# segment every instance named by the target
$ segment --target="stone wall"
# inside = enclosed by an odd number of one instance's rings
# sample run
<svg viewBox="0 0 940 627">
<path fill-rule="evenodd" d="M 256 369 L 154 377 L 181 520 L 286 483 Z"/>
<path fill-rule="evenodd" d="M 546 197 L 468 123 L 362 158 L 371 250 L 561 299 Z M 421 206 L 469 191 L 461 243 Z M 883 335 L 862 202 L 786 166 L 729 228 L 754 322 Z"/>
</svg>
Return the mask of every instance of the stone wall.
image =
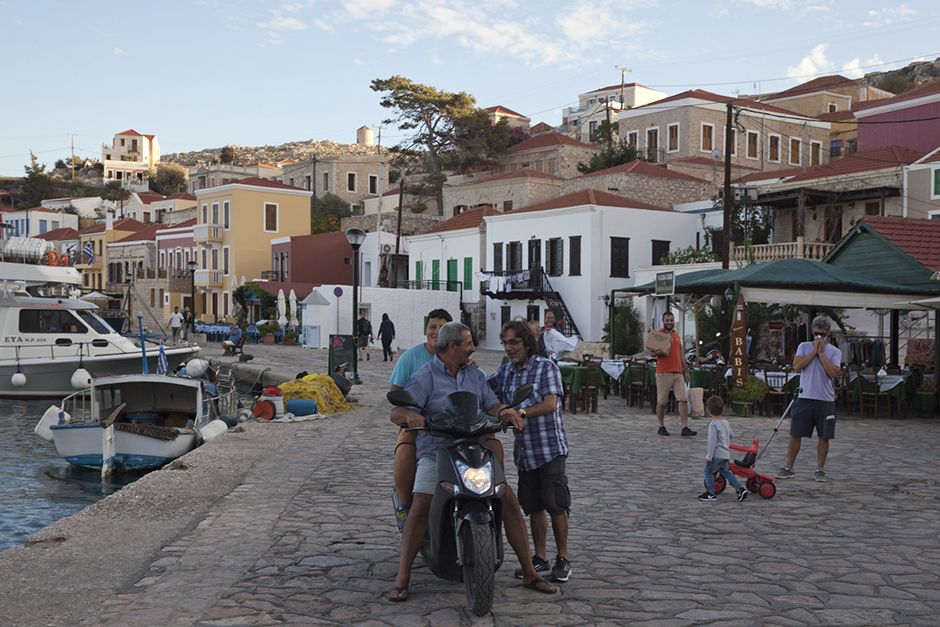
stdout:
<svg viewBox="0 0 940 627">
<path fill-rule="evenodd" d="M 441 222 L 444 218 L 438 215 L 414 214 L 402 212 L 402 236 L 418 234 L 431 228 Z M 341 222 L 341 229 L 345 231 L 351 228 L 359 228 L 367 232 L 374 232 L 376 228 L 376 216 L 374 214 L 363 216 L 355 216 L 344 218 Z M 395 234 L 397 230 L 397 217 L 390 213 L 389 218 L 392 223 L 391 233 Z"/>
<path fill-rule="evenodd" d="M 282 183 L 300 188 L 309 189 L 307 176 L 313 182 L 315 195 L 319 198 L 328 193 L 336 195 L 351 205 L 359 203 L 366 198 L 378 194 L 380 176 L 386 176 L 383 192 L 390 188 L 387 178 L 390 170 L 387 163 L 383 170 L 381 162 L 388 160 L 388 155 L 377 155 L 353 156 L 319 158 L 315 168 L 313 160 L 291 165 L 284 165 L 281 177 Z M 355 191 L 348 191 L 348 176 L 355 173 Z M 370 177 L 374 177 L 374 192 L 370 185 Z M 324 174 L 328 184 L 324 187 Z"/>
<path fill-rule="evenodd" d="M 580 175 L 577 169 L 578 163 L 582 162 L 586 163 L 601 149 L 560 144 L 555 146 L 505 153 L 498 158 L 499 165 L 498 169 L 499 173 L 516 171 L 525 168 L 530 168 L 536 171 L 551 174 L 559 173 L 562 177 L 575 177 Z"/>
<path fill-rule="evenodd" d="M 672 208 L 674 204 L 700 201 L 709 199 L 718 194 L 718 187 L 709 183 L 642 175 L 633 173 L 617 173 L 613 174 L 568 179 L 563 182 L 561 191 L 562 195 L 586 189 L 595 189 L 612 193 L 635 200 L 666 208 Z"/>
<path fill-rule="evenodd" d="M 175 226 L 181 223 L 197 217 L 197 207 L 194 207 L 163 213 L 163 224 L 169 227 Z"/>
<path fill-rule="evenodd" d="M 490 182 L 482 181 L 472 184 L 446 188 L 444 192 L 445 209 L 447 217 L 452 217 L 456 206 L 473 207 L 482 204 L 490 204 L 500 211 L 506 211 L 506 202 L 512 202 L 512 211 L 559 196 L 562 180 L 528 177 L 510 178 Z"/>
</svg>

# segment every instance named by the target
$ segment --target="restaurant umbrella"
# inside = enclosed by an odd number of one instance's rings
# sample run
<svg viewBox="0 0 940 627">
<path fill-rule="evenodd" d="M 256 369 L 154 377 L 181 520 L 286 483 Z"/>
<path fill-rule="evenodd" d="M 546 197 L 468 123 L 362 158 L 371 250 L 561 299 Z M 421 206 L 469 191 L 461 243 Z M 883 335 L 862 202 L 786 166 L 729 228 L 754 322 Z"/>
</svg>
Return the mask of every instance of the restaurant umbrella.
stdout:
<svg viewBox="0 0 940 627">
<path fill-rule="evenodd" d="M 279 289 L 277 300 L 277 306 L 278 316 L 277 323 L 282 327 L 287 326 L 288 320 L 286 317 L 286 301 L 283 289 Z"/>
<path fill-rule="evenodd" d="M 300 323 L 298 319 L 296 314 L 297 308 L 297 298 L 294 289 L 290 290 L 289 298 L 290 326 L 295 328 L 300 326 Z"/>
</svg>

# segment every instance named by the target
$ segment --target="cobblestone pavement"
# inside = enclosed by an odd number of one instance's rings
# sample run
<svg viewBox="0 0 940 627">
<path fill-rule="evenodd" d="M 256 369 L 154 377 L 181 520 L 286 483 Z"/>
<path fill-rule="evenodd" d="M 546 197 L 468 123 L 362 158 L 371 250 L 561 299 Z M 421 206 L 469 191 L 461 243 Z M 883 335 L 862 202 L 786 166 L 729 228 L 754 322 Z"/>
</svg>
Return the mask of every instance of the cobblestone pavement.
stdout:
<svg viewBox="0 0 940 627">
<path fill-rule="evenodd" d="M 163 548 L 132 582 L 107 597 L 98 613 L 81 622 L 84 627 L 331 625 L 393 626 L 434 625 L 646 625 L 659 627 L 693 625 L 940 625 L 940 490 L 935 472 L 940 444 L 940 422 L 915 419 L 900 421 L 841 417 L 826 469 L 830 481 L 814 483 L 815 442 L 806 442 L 796 464 L 796 478 L 779 482 L 776 497 L 765 501 L 754 494 L 740 504 L 729 489 L 712 504 L 696 500 L 703 489 L 706 420 L 691 421 L 698 437 L 679 437 L 677 416 L 666 416 L 673 436 L 659 437 L 649 408 L 631 409 L 618 399 L 601 400 L 598 415 L 566 416 L 571 452 L 568 467 L 573 497 L 570 540 L 572 577 L 553 597 L 525 590 L 513 576 L 514 557 L 507 544 L 507 561 L 497 575 L 497 595 L 491 614 L 480 619 L 466 609 L 463 586 L 435 579 L 417 559 L 407 604 L 386 601 L 397 570 L 399 536 L 390 505 L 392 451 L 396 434 L 384 398 L 391 366 L 374 357 L 360 369 L 364 384 L 353 389 L 360 402 L 355 411 L 304 425 L 293 446 L 257 465 L 244 482 L 191 528 Z M 283 347 L 248 347 L 257 356 L 251 365 L 291 379 L 295 370 L 324 371 L 325 352 Z M 737 443 L 766 442 L 778 418 L 731 418 Z M 757 468 L 771 476 L 786 455 L 786 421 Z M 479 351 L 481 365 L 491 373 L 501 354 Z M 515 484 L 514 468 L 506 469 Z"/>
</svg>

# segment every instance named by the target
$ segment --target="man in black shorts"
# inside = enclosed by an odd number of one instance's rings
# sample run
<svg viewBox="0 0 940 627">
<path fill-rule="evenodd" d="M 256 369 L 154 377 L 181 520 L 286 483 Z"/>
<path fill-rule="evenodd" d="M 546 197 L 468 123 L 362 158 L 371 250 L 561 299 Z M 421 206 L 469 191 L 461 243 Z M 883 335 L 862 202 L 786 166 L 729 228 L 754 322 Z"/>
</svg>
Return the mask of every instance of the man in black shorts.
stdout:
<svg viewBox="0 0 940 627">
<path fill-rule="evenodd" d="M 786 464 L 775 476 L 779 479 L 786 479 L 795 477 L 793 466 L 801 447 L 801 438 L 812 437 L 814 428 L 817 436 L 817 467 L 815 473 L 815 482 L 826 482 L 824 468 L 829 448 L 829 441 L 835 437 L 836 409 L 833 379 L 840 374 L 842 352 L 828 342 L 831 326 L 829 319 L 819 315 L 812 322 L 814 341 L 800 343 L 793 361 L 793 369 L 801 373 L 800 384 L 802 392 L 792 407 L 790 433 Z"/>
</svg>

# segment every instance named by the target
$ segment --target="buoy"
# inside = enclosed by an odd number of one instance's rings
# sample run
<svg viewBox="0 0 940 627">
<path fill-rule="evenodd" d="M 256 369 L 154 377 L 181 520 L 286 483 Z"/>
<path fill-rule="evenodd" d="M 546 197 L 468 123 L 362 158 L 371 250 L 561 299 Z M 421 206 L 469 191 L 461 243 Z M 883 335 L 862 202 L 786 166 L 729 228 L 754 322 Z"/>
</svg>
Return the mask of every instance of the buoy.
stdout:
<svg viewBox="0 0 940 627">
<path fill-rule="evenodd" d="M 18 370 L 11 378 L 11 382 L 13 386 L 17 387 L 21 387 L 25 386 L 27 382 L 27 378 L 22 372 Z"/>
<path fill-rule="evenodd" d="M 46 261 L 48 265 L 53 266 L 57 265 L 59 258 L 58 253 L 54 250 L 50 250 L 46 255 Z"/>
<path fill-rule="evenodd" d="M 228 430 L 228 425 L 220 419 L 216 419 L 199 428 L 198 430 L 203 441 L 207 442 L 214 439 Z"/>
<path fill-rule="evenodd" d="M 71 378 L 71 384 L 74 390 L 81 390 L 88 389 L 91 385 L 91 376 L 89 372 L 83 368 L 78 368 L 73 374 Z"/>
<path fill-rule="evenodd" d="M 203 378 L 211 364 L 207 361 L 202 359 L 194 359 L 187 362 L 185 371 L 187 375 L 193 378 Z"/>
<path fill-rule="evenodd" d="M 219 419 L 226 423 L 229 428 L 237 426 L 238 420 L 235 415 L 231 414 L 222 414 Z"/>
<path fill-rule="evenodd" d="M 276 409 L 274 403 L 268 400 L 262 400 L 254 403 L 252 410 L 256 418 L 260 418 L 266 420 L 272 420 L 276 414 Z"/>
</svg>

